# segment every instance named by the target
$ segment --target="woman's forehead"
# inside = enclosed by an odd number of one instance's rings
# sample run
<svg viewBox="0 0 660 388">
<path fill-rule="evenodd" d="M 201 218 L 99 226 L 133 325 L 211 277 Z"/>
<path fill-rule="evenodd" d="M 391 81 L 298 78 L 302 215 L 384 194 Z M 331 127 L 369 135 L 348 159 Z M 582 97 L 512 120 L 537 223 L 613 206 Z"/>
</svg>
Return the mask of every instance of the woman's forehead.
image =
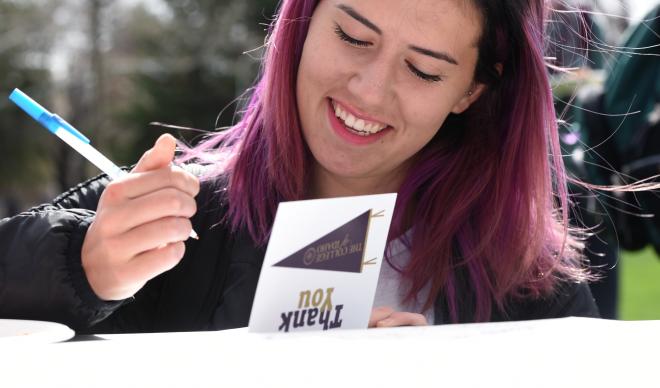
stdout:
<svg viewBox="0 0 660 388">
<path fill-rule="evenodd" d="M 345 14 L 356 20 L 362 19 L 361 24 L 372 24 L 380 30 L 383 35 L 393 35 L 402 39 L 414 39 L 416 44 L 421 41 L 431 43 L 440 41 L 460 49 L 460 46 L 475 47 L 481 35 L 482 27 L 482 16 L 472 0 L 329 0 L 330 5 L 336 12 Z"/>
</svg>

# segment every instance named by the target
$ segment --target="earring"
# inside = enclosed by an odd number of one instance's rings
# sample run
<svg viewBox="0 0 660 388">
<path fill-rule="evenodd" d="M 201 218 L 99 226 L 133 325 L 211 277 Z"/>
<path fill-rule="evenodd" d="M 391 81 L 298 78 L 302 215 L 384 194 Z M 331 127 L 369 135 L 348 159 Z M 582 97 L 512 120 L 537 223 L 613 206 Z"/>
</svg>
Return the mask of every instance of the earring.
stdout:
<svg viewBox="0 0 660 388">
<path fill-rule="evenodd" d="M 468 97 L 469 96 L 471 96 L 475 93 L 471 90 L 467 92 Z"/>
</svg>

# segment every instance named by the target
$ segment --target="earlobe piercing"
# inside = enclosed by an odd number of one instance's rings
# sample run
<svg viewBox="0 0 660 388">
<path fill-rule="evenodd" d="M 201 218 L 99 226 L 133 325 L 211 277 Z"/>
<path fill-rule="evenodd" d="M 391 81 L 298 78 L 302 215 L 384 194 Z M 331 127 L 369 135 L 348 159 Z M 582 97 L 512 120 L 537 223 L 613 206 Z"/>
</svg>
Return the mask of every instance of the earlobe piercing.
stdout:
<svg viewBox="0 0 660 388">
<path fill-rule="evenodd" d="M 466 93 L 468 95 L 466 96 L 471 96 L 475 93 L 471 90 Z"/>
</svg>

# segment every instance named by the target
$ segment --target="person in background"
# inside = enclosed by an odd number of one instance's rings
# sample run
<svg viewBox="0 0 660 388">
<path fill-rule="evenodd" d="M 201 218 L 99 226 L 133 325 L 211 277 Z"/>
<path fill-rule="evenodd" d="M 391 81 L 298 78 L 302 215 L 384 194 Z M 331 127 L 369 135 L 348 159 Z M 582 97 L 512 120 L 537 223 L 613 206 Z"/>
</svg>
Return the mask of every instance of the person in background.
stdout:
<svg viewBox="0 0 660 388">
<path fill-rule="evenodd" d="M 651 245 L 660 251 L 660 228 L 657 223 L 660 205 L 656 193 L 601 190 L 606 186 L 622 187 L 633 182 L 651 179 L 659 170 L 660 142 L 657 138 L 657 110 L 660 85 L 656 81 L 660 65 L 658 60 L 660 41 L 656 31 L 660 30 L 659 13 L 660 7 L 656 6 L 639 22 L 633 24 L 614 42 L 606 42 L 603 31 L 611 28 L 601 27 L 591 15 L 603 16 L 587 7 L 583 3 L 577 8 L 566 9 L 566 2 L 556 5 L 554 27 L 550 33 L 559 66 L 581 69 L 567 77 L 555 71 L 554 92 L 556 99 L 555 106 L 567 123 L 559 128 L 567 171 L 571 176 L 597 186 L 574 184 L 569 185 L 575 205 L 574 218 L 590 229 L 591 234 L 586 241 L 585 253 L 599 279 L 590 285 L 602 317 L 613 319 L 618 318 L 619 249 L 634 251 Z"/>
<path fill-rule="evenodd" d="M 585 152 L 583 168 L 589 182 L 599 185 L 610 185 L 623 186 L 636 181 L 657 182 L 657 176 L 660 169 L 660 84 L 658 76 L 660 72 L 660 34 L 660 5 L 655 5 L 641 21 L 633 24 L 624 32 L 615 46 L 621 48 L 614 52 L 602 83 L 584 87 L 576 102 L 577 107 L 575 116 L 581 141 L 588 147 L 594 147 L 591 152 Z M 616 318 L 616 290 L 610 290 L 616 285 L 617 257 L 619 249 L 630 251 L 640 250 L 650 245 L 660 252 L 660 200 L 655 192 L 616 191 L 599 196 L 597 204 L 592 198 L 591 210 L 602 232 L 593 238 L 595 246 L 592 250 L 603 254 L 600 262 L 604 265 L 600 271 L 608 275 L 605 281 L 592 284 L 592 289 L 604 317 Z M 614 296 L 609 304 L 603 297 L 609 294 Z M 598 263 L 597 257 L 593 262 Z"/>
<path fill-rule="evenodd" d="M 175 139 L 165 134 L 145 153 L 127 177 L 109 183 L 104 175 L 81 184 L 51 202 L 0 222 L 0 317 L 59 321 L 87 333 L 207 330 L 246 326 L 274 214 L 280 201 L 398 192 L 397 203 L 370 324 L 375 327 L 551 318 L 570 316 L 598 317 L 598 311 L 586 281 L 592 277 L 583 260 L 581 236 L 569 224 L 566 174 L 560 150 L 555 109 L 544 54 L 546 2 L 542 0 L 425 0 L 411 3 L 393 0 L 283 0 L 270 31 L 261 71 L 239 123 L 226 131 L 212 134 L 194 148 L 185 148 L 177 160 L 185 168 L 169 167 L 175 155 Z M 193 227 L 200 240 L 186 240 Z"/>
<path fill-rule="evenodd" d="M 612 56 L 612 43 L 606 42 L 602 18 L 593 18 L 601 15 L 597 2 L 571 1 L 553 1 L 548 26 L 549 45 L 547 53 L 556 69 L 551 69 L 551 81 L 555 98 L 555 108 L 565 125 L 559 125 L 560 142 L 568 175 L 581 181 L 606 185 L 611 184 L 592 174 L 592 168 L 585 163 L 585 159 L 591 159 L 594 153 L 600 154 L 602 148 L 590 149 L 595 143 L 587 142 L 585 118 L 587 114 L 583 106 L 585 96 L 591 95 L 594 88 L 602 89 L 603 78 Z M 618 252 L 615 228 L 611 220 L 607 218 L 609 208 L 604 206 L 610 193 L 602 193 L 580 184 L 568 183 L 574 205 L 570 215 L 572 223 L 584 226 L 588 233 L 584 253 L 594 273 L 598 275 L 598 280 L 589 284 L 602 318 L 613 319 L 617 318 L 618 292 Z M 594 115 L 603 115 L 604 111 L 590 108 Z M 604 159 L 595 163 L 604 164 Z"/>
</svg>

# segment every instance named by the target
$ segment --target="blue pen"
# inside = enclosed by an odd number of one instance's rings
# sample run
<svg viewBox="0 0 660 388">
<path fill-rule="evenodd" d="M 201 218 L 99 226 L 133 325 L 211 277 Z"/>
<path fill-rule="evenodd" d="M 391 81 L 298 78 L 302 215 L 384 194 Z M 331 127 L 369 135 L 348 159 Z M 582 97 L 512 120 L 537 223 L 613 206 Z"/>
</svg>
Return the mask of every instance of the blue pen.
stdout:
<svg viewBox="0 0 660 388">
<path fill-rule="evenodd" d="M 9 99 L 25 111 L 29 115 L 50 131 L 82 155 L 112 179 L 116 179 L 128 174 L 90 145 L 90 140 L 88 139 L 72 126 L 57 115 L 51 113 L 24 93 L 18 89 L 14 89 L 14 91 L 10 94 Z"/>
<path fill-rule="evenodd" d="M 90 140 L 82 134 L 71 125 L 57 115 L 50 112 L 44 108 L 24 93 L 18 89 L 14 89 L 8 98 L 22 109 L 29 115 L 96 166 L 102 171 L 108 175 L 111 180 L 119 178 L 128 174 L 128 173 L 117 166 L 97 150 L 90 145 Z M 197 235 L 193 229 L 190 235 L 193 239 L 198 239 Z"/>
</svg>

